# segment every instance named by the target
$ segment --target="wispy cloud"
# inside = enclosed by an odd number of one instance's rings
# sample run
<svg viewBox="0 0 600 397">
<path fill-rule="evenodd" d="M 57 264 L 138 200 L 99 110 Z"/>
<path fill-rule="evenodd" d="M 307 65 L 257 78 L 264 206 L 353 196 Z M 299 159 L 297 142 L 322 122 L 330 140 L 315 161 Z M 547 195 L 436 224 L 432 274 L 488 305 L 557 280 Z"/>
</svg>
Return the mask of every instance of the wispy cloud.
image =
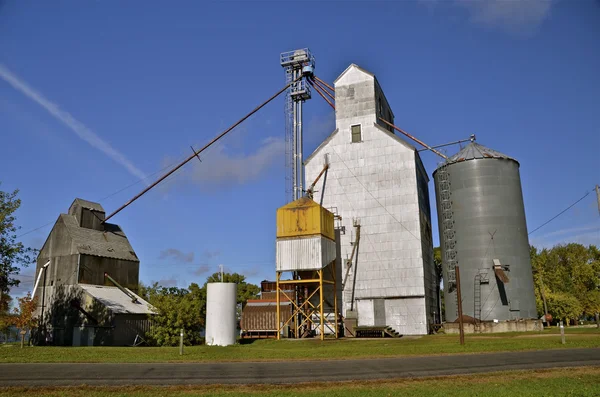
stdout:
<svg viewBox="0 0 600 397">
<path fill-rule="evenodd" d="M 140 170 L 129 160 L 122 154 L 101 138 L 89 128 L 81 122 L 73 117 L 70 113 L 62 109 L 56 104 L 47 99 L 43 94 L 36 90 L 9 70 L 5 65 L 0 64 L 0 77 L 18 91 L 36 103 L 69 128 L 80 138 L 92 146 L 105 154 L 113 160 L 126 168 L 134 176 L 141 179 L 145 179 L 145 174 Z"/>
<path fill-rule="evenodd" d="M 171 258 L 178 262 L 182 262 L 189 263 L 193 262 L 194 258 L 194 252 L 185 253 L 180 250 L 173 248 L 169 248 L 160 252 L 160 256 L 159 254 L 159 259 L 166 259 Z"/>
<path fill-rule="evenodd" d="M 205 250 L 203 254 L 207 259 L 211 259 L 217 257 L 221 254 L 221 251 L 219 250 Z"/>
<path fill-rule="evenodd" d="M 456 0 L 456 4 L 466 8 L 470 13 L 472 22 L 489 26 L 507 28 L 512 31 L 526 27 L 536 27 L 544 21 L 549 16 L 553 1 L 551 0 Z"/>
<path fill-rule="evenodd" d="M 530 243 L 535 246 L 541 248 L 550 248 L 558 244 L 577 243 L 584 245 L 595 245 L 600 247 L 600 223 L 594 225 L 592 224 L 580 227 L 562 229 L 531 238 Z"/>
<path fill-rule="evenodd" d="M 203 265 L 199 265 L 193 272 L 194 275 L 197 276 L 201 276 L 208 273 L 210 270 L 210 266 L 206 264 L 201 264 Z"/>
<path fill-rule="evenodd" d="M 247 154 L 231 154 L 224 145 L 217 145 L 201 157 L 202 162 L 194 161 L 189 169 L 181 170 L 178 176 L 168 187 L 172 187 L 183 182 L 222 187 L 229 185 L 242 184 L 256 180 L 275 163 L 281 160 L 282 164 L 285 151 L 285 144 L 283 139 L 270 137 L 262 141 L 261 145 L 255 152 Z M 169 164 L 174 160 L 165 158 L 164 163 Z"/>
<path fill-rule="evenodd" d="M 432 11 L 439 6 L 457 6 L 464 9 L 469 13 L 471 22 L 478 25 L 502 29 L 512 33 L 524 33 L 535 29 L 545 20 L 550 16 L 552 7 L 557 0 L 455 0 L 451 1 L 441 0 L 419 0 L 420 3 Z"/>
<path fill-rule="evenodd" d="M 178 280 L 174 277 L 170 277 L 172 278 L 167 278 L 159 280 L 158 283 L 161 287 L 165 287 L 167 288 L 172 287 L 176 287 L 178 284 Z"/>
</svg>

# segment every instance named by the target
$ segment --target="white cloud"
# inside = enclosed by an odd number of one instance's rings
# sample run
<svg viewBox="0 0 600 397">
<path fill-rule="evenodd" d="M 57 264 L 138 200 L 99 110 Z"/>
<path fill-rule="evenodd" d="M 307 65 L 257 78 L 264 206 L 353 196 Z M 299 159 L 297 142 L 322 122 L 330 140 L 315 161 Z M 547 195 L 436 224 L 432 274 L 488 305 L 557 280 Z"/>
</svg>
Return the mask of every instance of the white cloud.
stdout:
<svg viewBox="0 0 600 397">
<path fill-rule="evenodd" d="M 419 0 L 419 3 L 426 7 L 432 12 L 440 6 L 446 6 L 448 5 L 461 7 L 469 12 L 471 22 L 480 25 L 491 27 L 504 29 L 512 33 L 520 33 L 534 29 L 540 25 L 544 20 L 550 16 L 552 5 L 558 0 L 455 0 L 451 1 L 433 0 Z"/>
<path fill-rule="evenodd" d="M 584 245 L 595 245 L 600 247 L 600 224 L 592 225 L 573 228 L 567 228 L 555 231 L 539 236 L 530 238 L 530 243 L 539 248 L 550 248 L 558 244 L 577 243 Z"/>
<path fill-rule="evenodd" d="M 456 4 L 466 8 L 470 13 L 472 22 L 488 26 L 508 28 L 510 30 L 521 29 L 525 27 L 535 27 L 541 24 L 550 14 L 552 4 L 552 0 L 455 0 Z"/>
<path fill-rule="evenodd" d="M 260 148 L 253 153 L 247 154 L 230 154 L 224 145 L 217 145 L 200 155 L 202 162 L 192 161 L 193 166 L 188 169 L 182 170 L 178 178 L 172 181 L 179 183 L 183 181 L 206 185 L 220 186 L 247 183 L 256 180 L 274 164 L 280 161 L 283 166 L 283 157 L 285 153 L 285 140 L 271 137 L 264 140 Z M 164 163 L 169 164 L 173 159 L 165 159 Z"/>
<path fill-rule="evenodd" d="M 81 138 L 93 147 L 99 150 L 124 167 L 134 176 L 141 179 L 145 179 L 145 174 L 140 170 L 120 152 L 115 149 L 96 134 L 89 128 L 81 122 L 76 119 L 68 112 L 62 109 L 56 104 L 52 102 L 45 97 L 41 93 L 30 86 L 14 74 L 4 65 L 0 63 L 0 77 L 15 89 L 35 102 L 47 111 L 54 117 L 65 125 Z"/>
</svg>

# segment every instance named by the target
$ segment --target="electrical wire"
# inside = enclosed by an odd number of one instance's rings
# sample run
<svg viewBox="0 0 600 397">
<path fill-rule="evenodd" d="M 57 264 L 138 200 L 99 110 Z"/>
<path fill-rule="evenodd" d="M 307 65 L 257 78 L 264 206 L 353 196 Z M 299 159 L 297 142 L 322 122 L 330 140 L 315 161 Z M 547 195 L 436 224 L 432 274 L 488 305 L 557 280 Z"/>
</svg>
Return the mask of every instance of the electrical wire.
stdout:
<svg viewBox="0 0 600 397">
<path fill-rule="evenodd" d="M 580 202 L 596 189 L 594 188 L 586 193 L 585 195 L 563 210 L 541 225 L 536 228 L 532 231 L 527 234 L 530 235 L 540 229 L 554 220 L 566 212 Z"/>
<path fill-rule="evenodd" d="M 302 74 L 296 79 L 288 83 L 280 90 L 247 114 L 224 131 L 199 150 L 198 151 L 194 150 L 194 153 L 146 188 L 116 210 L 105 218 L 105 222 L 117 214 L 138 199 L 147 192 L 179 169 L 191 160 L 197 157 L 198 155 L 211 146 L 236 127 L 255 113 L 289 88 L 293 84 L 303 78 Z"/>
<path fill-rule="evenodd" d="M 149 174 L 142 178 L 140 178 L 134 182 L 108 195 L 107 195 L 100 199 L 96 200 L 100 202 L 112 197 L 136 185 L 150 177 L 155 175 L 171 167 L 177 163 L 173 163 L 166 166 L 150 174 Z M 55 219 L 43 225 L 27 231 L 17 236 L 16 238 L 19 238 L 39 230 L 44 228 L 55 223 Z"/>
</svg>

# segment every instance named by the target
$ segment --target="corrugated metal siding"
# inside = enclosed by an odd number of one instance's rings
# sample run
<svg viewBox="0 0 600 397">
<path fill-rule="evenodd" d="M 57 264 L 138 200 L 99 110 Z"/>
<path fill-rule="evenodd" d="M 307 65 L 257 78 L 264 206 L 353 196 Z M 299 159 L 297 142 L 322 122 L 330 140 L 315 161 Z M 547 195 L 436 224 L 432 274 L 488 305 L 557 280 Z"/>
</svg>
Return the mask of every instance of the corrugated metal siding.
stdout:
<svg viewBox="0 0 600 397">
<path fill-rule="evenodd" d="M 128 346 L 132 345 L 135 339 L 136 335 L 140 335 L 141 337 L 145 337 L 145 334 L 150 330 L 151 322 L 149 316 L 140 314 L 121 314 L 115 316 L 112 345 L 115 346 Z"/>
<path fill-rule="evenodd" d="M 261 299 L 264 300 L 276 300 L 277 294 L 276 296 L 276 292 L 265 292 L 261 293 Z M 289 300 L 284 293 L 280 292 L 280 301 L 287 301 Z M 286 291 L 287 296 L 292 297 L 294 293 L 294 291 Z"/>
<path fill-rule="evenodd" d="M 243 310 L 240 322 L 240 326 L 242 330 L 247 332 L 252 331 L 277 331 L 276 320 L 276 303 L 272 302 L 267 302 L 263 303 L 248 303 Z M 291 304 L 281 304 L 281 320 L 284 322 L 291 317 Z"/>
<path fill-rule="evenodd" d="M 454 230 L 456 234 L 456 255 L 462 279 L 463 314 L 475 318 L 475 287 L 473 281 L 478 274 L 487 272 L 487 277 L 491 277 L 492 282 L 481 285 L 480 316 L 482 321 L 501 320 L 511 320 L 515 313 L 511 311 L 509 302 L 519 300 L 519 318 L 537 318 L 537 314 L 526 220 L 519 169 L 517 161 L 492 158 L 474 159 L 449 165 L 447 171 L 449 176 Z M 453 321 L 457 318 L 456 291 L 449 292 L 446 282 L 444 285 L 446 321 Z M 510 264 L 509 282 L 499 289 L 492 268 L 494 259 L 498 259 L 502 264 Z M 434 175 L 438 213 L 439 232 L 442 239 L 444 235 L 441 205 L 440 175 L 437 171 Z M 448 272 L 445 247 L 442 243 L 443 272 L 446 279 Z"/>
<path fill-rule="evenodd" d="M 277 238 L 283 238 L 305 236 L 316 235 L 320 234 L 331 239 L 335 239 L 334 220 L 334 215 L 329 211 L 310 199 L 306 198 L 301 198 L 277 210 Z"/>
<path fill-rule="evenodd" d="M 334 241 L 322 236 L 309 237 L 292 239 L 278 239 L 276 245 L 276 271 L 307 270 L 317 270 L 324 267 L 336 259 L 336 245 Z"/>
</svg>

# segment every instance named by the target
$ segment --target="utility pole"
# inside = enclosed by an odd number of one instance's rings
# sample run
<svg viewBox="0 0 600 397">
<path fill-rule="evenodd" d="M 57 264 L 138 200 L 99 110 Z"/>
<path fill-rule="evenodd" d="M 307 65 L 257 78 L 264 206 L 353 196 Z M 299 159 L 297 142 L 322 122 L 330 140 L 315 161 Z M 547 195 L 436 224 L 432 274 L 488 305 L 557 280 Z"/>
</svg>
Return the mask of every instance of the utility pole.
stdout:
<svg viewBox="0 0 600 397">
<path fill-rule="evenodd" d="M 455 266 L 455 271 L 457 287 L 456 294 L 457 292 L 457 302 L 458 308 L 459 324 L 460 342 L 461 346 L 465 344 L 464 337 L 464 329 L 463 316 L 462 305 L 461 288 L 460 277 L 459 266 Z"/>
</svg>

